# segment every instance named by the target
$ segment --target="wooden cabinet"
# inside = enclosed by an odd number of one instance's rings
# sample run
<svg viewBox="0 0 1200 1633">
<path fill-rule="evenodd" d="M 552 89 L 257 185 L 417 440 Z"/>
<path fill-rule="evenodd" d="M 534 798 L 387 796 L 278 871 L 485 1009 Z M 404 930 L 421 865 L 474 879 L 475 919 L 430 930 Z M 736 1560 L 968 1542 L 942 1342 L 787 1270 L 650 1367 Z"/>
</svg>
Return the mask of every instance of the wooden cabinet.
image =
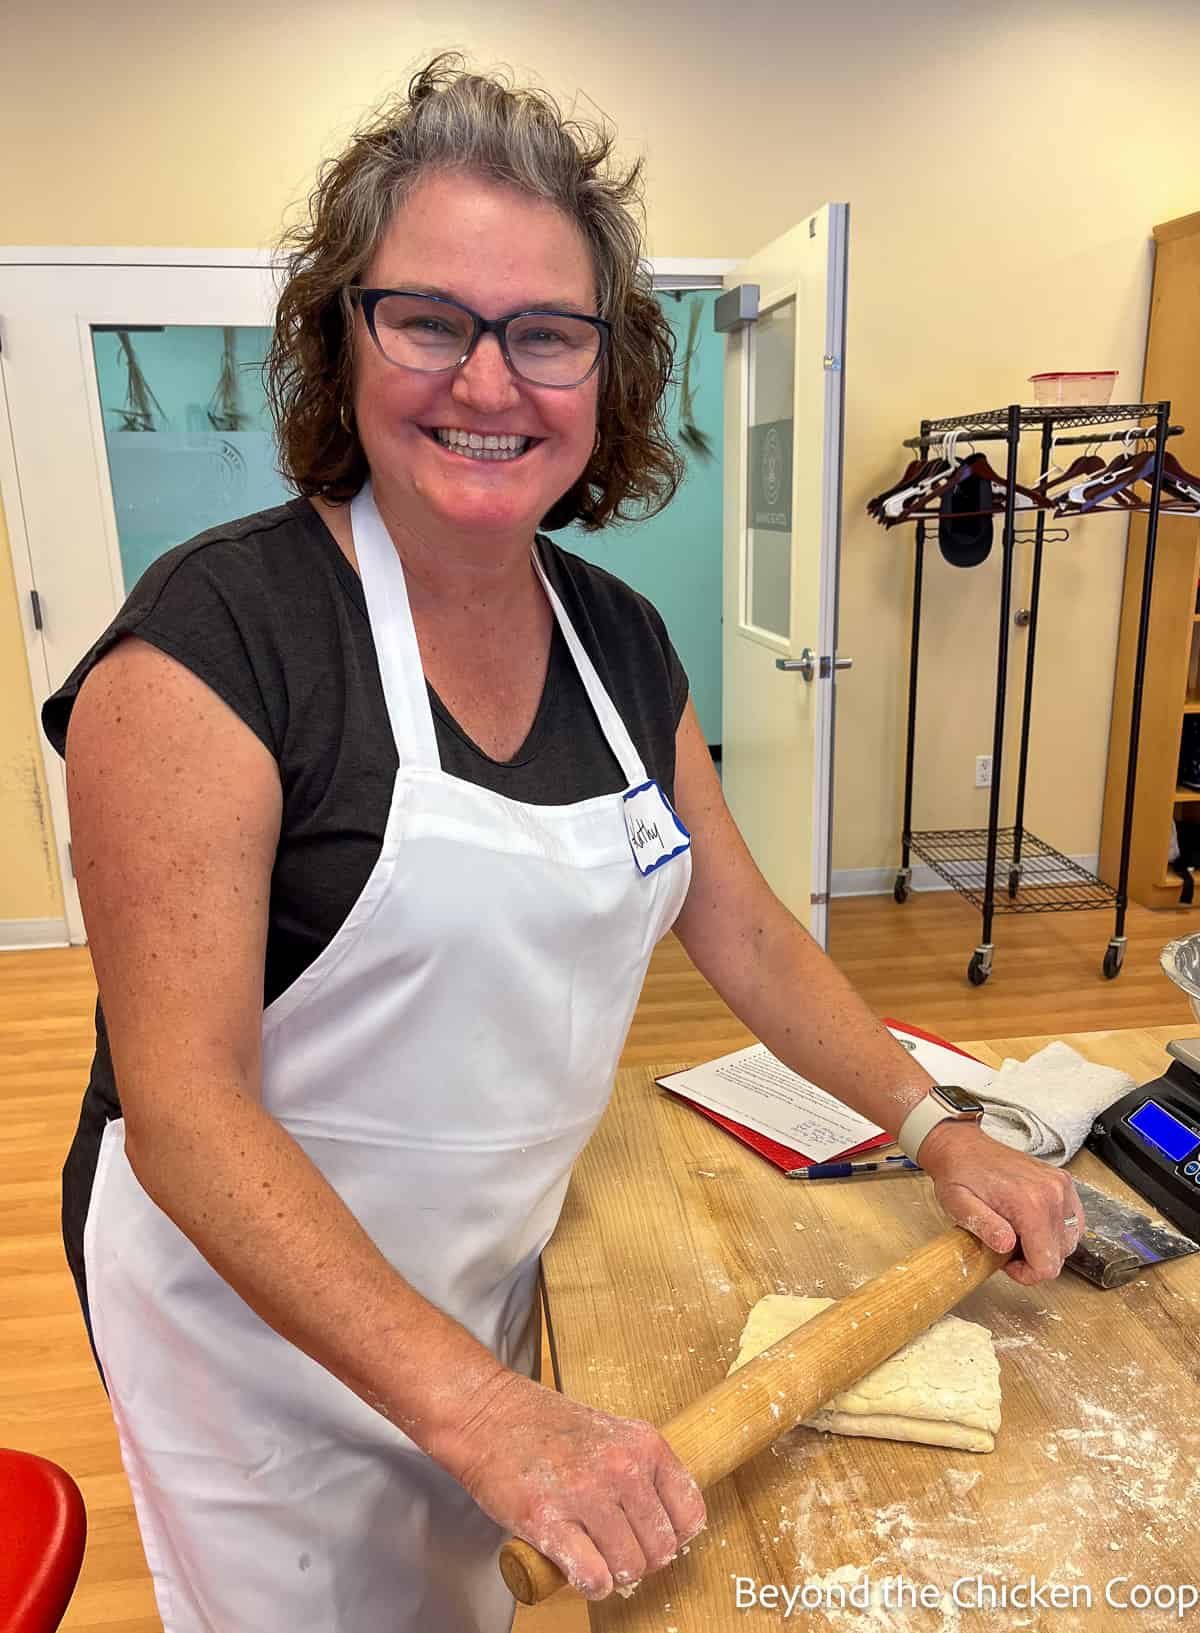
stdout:
<svg viewBox="0 0 1200 1633">
<path fill-rule="evenodd" d="M 1172 821 L 1200 821 L 1200 793 L 1178 788 L 1177 777 L 1183 722 L 1189 713 L 1200 713 L 1200 619 L 1197 615 L 1197 583 L 1200 572 L 1200 517 L 1160 515 L 1145 671 L 1128 886 L 1129 899 L 1150 908 L 1178 907 L 1182 880 L 1166 868 Z M 1171 423 L 1185 427 L 1185 434 L 1171 440 L 1170 449 L 1187 469 L 1200 472 L 1200 212 L 1155 227 L 1155 268 L 1142 401 L 1171 400 Z M 1116 887 L 1121 846 L 1132 688 L 1148 518 L 1141 514 L 1131 518 L 1115 678 L 1099 867 L 1100 877 Z"/>
</svg>

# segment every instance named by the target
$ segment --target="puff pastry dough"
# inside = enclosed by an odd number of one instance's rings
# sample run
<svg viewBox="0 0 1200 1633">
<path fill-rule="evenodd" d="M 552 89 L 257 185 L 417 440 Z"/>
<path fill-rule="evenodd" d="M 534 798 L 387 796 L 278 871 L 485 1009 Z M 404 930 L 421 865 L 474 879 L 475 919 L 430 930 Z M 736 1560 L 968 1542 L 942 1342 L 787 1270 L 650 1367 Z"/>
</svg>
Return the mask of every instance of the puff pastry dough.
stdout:
<svg viewBox="0 0 1200 1633">
<path fill-rule="evenodd" d="M 999 1366 L 987 1328 L 948 1314 L 806 1421 L 808 1426 L 832 1432 L 921 1443 L 975 1452 L 991 1452 L 1001 1420 Z M 730 1373 L 835 1302 L 831 1298 L 767 1295 L 752 1308 L 741 1337 L 741 1347 Z"/>
</svg>

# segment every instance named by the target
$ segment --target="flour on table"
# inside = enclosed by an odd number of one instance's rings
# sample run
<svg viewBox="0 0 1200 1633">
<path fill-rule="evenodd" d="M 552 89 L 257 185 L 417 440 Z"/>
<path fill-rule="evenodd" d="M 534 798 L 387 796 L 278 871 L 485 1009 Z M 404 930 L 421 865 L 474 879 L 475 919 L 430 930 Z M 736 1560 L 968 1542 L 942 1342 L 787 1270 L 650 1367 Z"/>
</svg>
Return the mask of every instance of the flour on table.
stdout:
<svg viewBox="0 0 1200 1633">
<path fill-rule="evenodd" d="M 976 1485 L 980 1477 L 979 1471 L 965 1471 L 952 1468 L 943 1470 L 943 1479 L 952 1494 L 956 1498 L 961 1498 Z"/>
<path fill-rule="evenodd" d="M 984 1326 L 947 1315 L 808 1419 L 807 1426 L 838 1433 L 928 1444 L 975 1452 L 991 1452 L 1000 1422 L 1000 1376 L 991 1336 Z M 729 1373 L 836 1302 L 830 1298 L 767 1295 L 752 1308 L 742 1333 L 740 1351 Z"/>
</svg>

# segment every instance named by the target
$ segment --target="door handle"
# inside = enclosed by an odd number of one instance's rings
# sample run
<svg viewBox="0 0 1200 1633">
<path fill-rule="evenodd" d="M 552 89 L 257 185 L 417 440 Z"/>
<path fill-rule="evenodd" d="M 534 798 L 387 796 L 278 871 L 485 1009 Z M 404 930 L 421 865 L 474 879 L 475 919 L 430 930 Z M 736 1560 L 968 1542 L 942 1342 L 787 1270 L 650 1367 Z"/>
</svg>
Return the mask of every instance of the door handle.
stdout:
<svg viewBox="0 0 1200 1633">
<path fill-rule="evenodd" d="M 819 660 L 811 648 L 805 647 L 798 659 L 776 658 L 776 668 L 780 671 L 799 672 L 806 681 L 810 681 L 819 673 L 820 678 L 828 678 L 836 670 L 847 670 L 853 667 L 853 659 L 849 657 L 833 657 L 823 656 Z"/>
</svg>

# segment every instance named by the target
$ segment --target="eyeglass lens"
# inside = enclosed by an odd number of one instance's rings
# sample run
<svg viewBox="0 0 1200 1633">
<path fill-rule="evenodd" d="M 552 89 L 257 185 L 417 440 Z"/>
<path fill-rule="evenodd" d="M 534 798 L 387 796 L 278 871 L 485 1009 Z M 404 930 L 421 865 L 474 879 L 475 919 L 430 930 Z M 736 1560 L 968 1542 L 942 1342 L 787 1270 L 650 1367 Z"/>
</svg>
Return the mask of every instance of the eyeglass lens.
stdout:
<svg viewBox="0 0 1200 1633">
<path fill-rule="evenodd" d="M 418 370 L 435 371 L 452 367 L 462 356 L 471 339 L 472 323 L 468 313 L 446 303 L 403 294 L 388 294 L 376 303 L 374 315 L 375 332 L 381 349 L 390 361 Z M 508 352 L 515 370 L 532 384 L 571 385 L 582 381 L 594 365 L 601 341 L 599 331 L 591 323 L 562 314 L 532 313 L 512 320 L 507 329 Z"/>
</svg>

